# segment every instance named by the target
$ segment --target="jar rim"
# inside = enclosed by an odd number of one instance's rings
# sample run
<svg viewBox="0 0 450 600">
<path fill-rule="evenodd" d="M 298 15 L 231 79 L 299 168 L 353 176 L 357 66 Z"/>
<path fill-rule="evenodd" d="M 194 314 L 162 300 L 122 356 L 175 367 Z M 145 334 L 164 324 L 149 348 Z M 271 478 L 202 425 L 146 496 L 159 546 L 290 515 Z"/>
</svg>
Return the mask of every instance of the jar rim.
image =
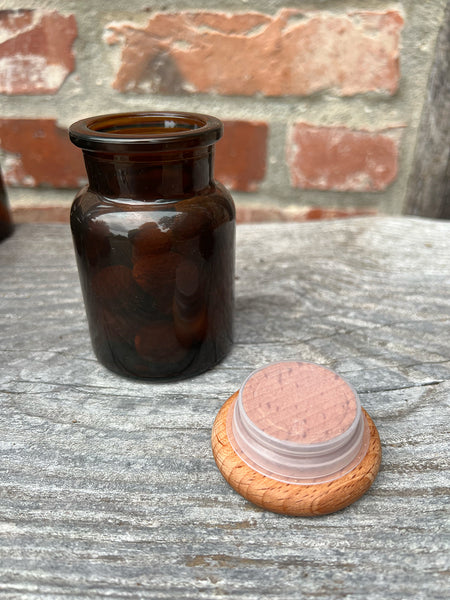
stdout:
<svg viewBox="0 0 450 600">
<path fill-rule="evenodd" d="M 69 135 L 72 143 L 83 150 L 104 151 L 154 151 L 175 150 L 212 145 L 222 137 L 223 131 L 223 123 L 216 117 L 200 113 L 173 111 L 139 111 L 107 114 L 94 116 L 79 120 L 69 126 Z"/>
</svg>

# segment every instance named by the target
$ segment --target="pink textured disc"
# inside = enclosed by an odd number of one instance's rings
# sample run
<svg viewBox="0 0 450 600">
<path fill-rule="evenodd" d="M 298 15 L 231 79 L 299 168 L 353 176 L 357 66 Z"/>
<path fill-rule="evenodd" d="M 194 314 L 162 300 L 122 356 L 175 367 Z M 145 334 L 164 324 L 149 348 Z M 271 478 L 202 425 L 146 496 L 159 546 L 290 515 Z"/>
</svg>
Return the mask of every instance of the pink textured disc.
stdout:
<svg viewBox="0 0 450 600">
<path fill-rule="evenodd" d="M 328 441 L 347 431 L 354 421 L 357 413 L 357 407 L 354 390 L 338 375 L 330 370 L 315 364 L 299 362 L 281 362 L 269 366 L 254 373 L 246 382 L 241 391 L 243 408 L 251 422 L 266 434 L 275 438 L 301 444 L 310 444 Z"/>
</svg>

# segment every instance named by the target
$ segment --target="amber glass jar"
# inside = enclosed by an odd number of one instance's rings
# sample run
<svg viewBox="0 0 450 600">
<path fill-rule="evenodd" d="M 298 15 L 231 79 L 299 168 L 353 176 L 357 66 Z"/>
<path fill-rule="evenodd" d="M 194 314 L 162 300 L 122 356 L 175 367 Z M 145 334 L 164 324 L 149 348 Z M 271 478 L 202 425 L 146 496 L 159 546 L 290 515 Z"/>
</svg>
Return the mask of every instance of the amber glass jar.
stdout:
<svg viewBox="0 0 450 600">
<path fill-rule="evenodd" d="M 0 241 L 9 236 L 13 231 L 13 224 L 9 207 L 8 199 L 3 181 L 2 174 L 0 170 Z"/>
<path fill-rule="evenodd" d="M 234 202 L 227 190 L 213 179 L 214 144 L 222 136 L 222 123 L 214 117 L 190 113 L 127 113 L 93 117 L 79 121 L 70 127 L 70 138 L 83 152 L 89 183 L 75 198 L 71 212 L 71 225 L 79 272 L 93 347 L 99 361 L 111 370 L 127 376 L 160 380 L 178 379 L 196 375 L 210 368 L 226 355 L 232 344 L 235 226 Z"/>
</svg>

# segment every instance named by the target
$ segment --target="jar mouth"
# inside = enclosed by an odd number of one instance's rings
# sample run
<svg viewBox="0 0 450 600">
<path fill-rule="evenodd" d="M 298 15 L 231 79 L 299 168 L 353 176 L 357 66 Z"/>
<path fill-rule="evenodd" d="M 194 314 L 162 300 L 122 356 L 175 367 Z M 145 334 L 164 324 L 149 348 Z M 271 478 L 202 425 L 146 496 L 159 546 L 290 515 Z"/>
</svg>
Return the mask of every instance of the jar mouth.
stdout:
<svg viewBox="0 0 450 600">
<path fill-rule="evenodd" d="M 369 442 L 369 430 L 356 392 L 348 383 L 327 368 L 310 363 L 291 361 L 282 361 L 254 371 L 244 382 L 235 401 L 228 414 L 227 433 L 230 442 L 237 455 L 254 470 L 275 480 L 297 484 L 323 483 L 337 479 L 352 470 L 365 457 Z"/>
<path fill-rule="evenodd" d="M 77 121 L 69 127 L 69 135 L 72 143 L 84 150 L 110 151 L 131 150 L 140 151 L 144 150 L 159 151 L 174 149 L 180 149 L 212 145 L 222 137 L 223 125 L 219 119 L 213 116 L 196 113 L 168 111 L 154 112 L 138 112 L 119 113 L 94 116 Z"/>
</svg>

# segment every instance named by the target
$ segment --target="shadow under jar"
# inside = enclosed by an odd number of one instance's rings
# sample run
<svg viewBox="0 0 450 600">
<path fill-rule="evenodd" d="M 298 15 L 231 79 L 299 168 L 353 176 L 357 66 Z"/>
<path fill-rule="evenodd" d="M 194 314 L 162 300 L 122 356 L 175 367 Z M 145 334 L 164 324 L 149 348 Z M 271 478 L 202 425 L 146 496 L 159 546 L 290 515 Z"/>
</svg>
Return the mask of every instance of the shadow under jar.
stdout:
<svg viewBox="0 0 450 600">
<path fill-rule="evenodd" d="M 71 225 L 79 273 L 94 351 L 99 361 L 111 370 L 126 376 L 159 380 L 182 379 L 203 372 L 222 360 L 231 348 L 234 294 L 235 211 L 233 201 L 227 190 L 213 179 L 214 146 L 222 134 L 223 126 L 219 120 L 207 115 L 173 112 L 149 113 L 145 112 L 98 116 L 76 122 L 70 128 L 70 138 L 83 152 L 89 184 L 76 195 L 71 212 Z"/>
</svg>

